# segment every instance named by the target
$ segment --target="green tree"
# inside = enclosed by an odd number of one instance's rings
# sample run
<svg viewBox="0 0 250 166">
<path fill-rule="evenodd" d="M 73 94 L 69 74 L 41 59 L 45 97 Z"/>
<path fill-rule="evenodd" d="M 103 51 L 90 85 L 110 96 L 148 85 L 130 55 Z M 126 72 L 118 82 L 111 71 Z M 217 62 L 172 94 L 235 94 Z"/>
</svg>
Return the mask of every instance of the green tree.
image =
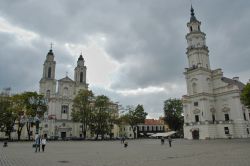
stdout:
<svg viewBox="0 0 250 166">
<path fill-rule="evenodd" d="M 94 108 L 91 115 L 91 124 L 90 126 L 92 134 L 93 132 L 96 136 L 95 140 L 96 138 L 97 140 L 100 134 L 102 137 L 102 139 L 104 139 L 104 135 L 108 133 L 109 131 L 109 127 L 108 123 L 109 117 L 110 116 L 108 110 L 109 105 L 110 101 L 108 97 L 103 95 L 99 96 L 97 96 L 95 101 Z"/>
<path fill-rule="evenodd" d="M 108 131 L 109 137 L 111 140 L 114 134 L 112 132 L 113 129 L 115 124 L 118 125 L 119 125 L 120 122 L 118 112 L 117 113 L 118 109 L 118 108 L 114 108 L 111 106 L 115 106 L 116 107 L 116 105 L 110 104 L 111 107 L 110 108 L 109 106 L 108 112 L 109 116 L 108 114 Z"/>
<path fill-rule="evenodd" d="M 250 83 L 248 83 L 243 89 L 242 93 L 241 94 L 241 100 L 244 105 L 249 109 L 250 109 Z"/>
<path fill-rule="evenodd" d="M 43 95 L 36 94 L 38 93 L 36 92 L 24 92 L 22 95 L 23 99 L 22 99 L 24 103 L 26 112 L 25 111 L 26 119 L 26 127 L 28 135 L 28 137 L 29 141 L 32 134 L 31 131 L 31 127 L 35 124 L 34 121 L 34 120 L 36 116 L 40 118 L 42 118 L 44 114 L 47 110 L 47 104 L 45 99 Z M 38 129 L 38 126 L 35 127 Z"/>
<path fill-rule="evenodd" d="M 136 133 L 137 128 L 138 124 L 140 124 L 144 123 L 145 119 L 146 119 L 147 113 L 145 112 L 144 111 L 143 105 L 138 104 L 136 108 L 134 110 L 132 107 L 128 107 L 129 112 L 122 117 L 121 119 L 122 119 L 127 123 L 130 125 L 133 130 L 134 136 L 134 138 L 137 138 Z"/>
<path fill-rule="evenodd" d="M 18 140 L 20 140 L 23 127 L 25 126 L 25 109 L 24 98 L 23 94 L 17 94 L 13 96 L 12 95 L 12 99 L 13 103 L 12 101 L 13 112 L 14 112 L 16 116 L 16 120 L 17 130 Z"/>
<path fill-rule="evenodd" d="M 10 141 L 11 137 L 11 131 L 12 133 L 14 128 L 15 122 L 15 121 L 17 117 L 13 109 L 12 104 L 12 98 L 9 96 L 0 96 L 0 123 L 1 131 L 6 133 L 6 134 L 8 137 Z"/>
<path fill-rule="evenodd" d="M 86 134 L 89 124 L 90 126 L 91 111 L 93 102 L 92 101 L 94 95 L 93 95 L 92 91 L 86 90 L 80 90 L 77 96 L 74 98 L 73 103 L 73 107 L 71 115 L 72 116 L 72 120 L 76 122 L 80 122 L 82 125 L 82 129 L 83 137 L 84 139 L 86 138 Z"/>
<path fill-rule="evenodd" d="M 182 101 L 179 99 L 171 99 L 171 98 L 165 101 L 164 100 L 164 105 L 165 121 L 168 125 L 171 130 L 178 131 L 183 131 L 183 125 L 184 121 L 183 112 L 183 108 Z"/>
</svg>

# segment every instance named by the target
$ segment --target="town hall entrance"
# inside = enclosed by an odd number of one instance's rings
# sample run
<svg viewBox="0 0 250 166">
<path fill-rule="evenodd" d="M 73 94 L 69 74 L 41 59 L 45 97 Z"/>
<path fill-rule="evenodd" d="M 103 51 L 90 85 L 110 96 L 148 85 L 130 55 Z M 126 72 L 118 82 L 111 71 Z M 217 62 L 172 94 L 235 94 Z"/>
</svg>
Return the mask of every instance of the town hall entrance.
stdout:
<svg viewBox="0 0 250 166">
<path fill-rule="evenodd" d="M 199 138 L 199 130 L 193 130 L 192 132 L 192 136 L 194 140 L 200 139 Z"/>
</svg>

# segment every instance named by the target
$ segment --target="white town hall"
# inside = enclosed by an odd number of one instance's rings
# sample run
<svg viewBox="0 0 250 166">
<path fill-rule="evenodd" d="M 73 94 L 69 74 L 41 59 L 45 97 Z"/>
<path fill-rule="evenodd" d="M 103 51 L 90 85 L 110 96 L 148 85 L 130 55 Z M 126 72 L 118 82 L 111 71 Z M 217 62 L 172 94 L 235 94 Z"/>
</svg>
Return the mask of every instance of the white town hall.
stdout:
<svg viewBox="0 0 250 166">
<path fill-rule="evenodd" d="M 203 139 L 226 138 L 243 138 L 250 137 L 249 132 L 249 127 L 250 125 L 249 120 L 250 116 L 249 111 L 240 101 L 240 95 L 244 85 L 237 76 L 232 79 L 224 77 L 221 69 L 212 70 L 210 67 L 209 56 L 209 51 L 206 42 L 205 33 L 200 30 L 201 22 L 196 19 L 193 8 L 191 6 L 191 17 L 187 25 L 189 32 L 186 36 L 188 46 L 187 48 L 188 68 L 186 68 L 184 73 L 186 80 L 187 90 L 187 94 L 183 96 L 184 122 L 184 137 L 188 139 Z"/>
</svg>

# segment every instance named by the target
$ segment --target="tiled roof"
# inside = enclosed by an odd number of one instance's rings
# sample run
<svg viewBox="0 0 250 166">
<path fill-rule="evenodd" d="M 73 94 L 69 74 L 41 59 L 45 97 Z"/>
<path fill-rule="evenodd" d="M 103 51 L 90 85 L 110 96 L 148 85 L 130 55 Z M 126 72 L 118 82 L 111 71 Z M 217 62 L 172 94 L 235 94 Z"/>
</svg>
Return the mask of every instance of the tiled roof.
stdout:
<svg viewBox="0 0 250 166">
<path fill-rule="evenodd" d="M 145 119 L 144 124 L 147 125 L 164 125 L 164 121 L 160 120 L 152 119 Z"/>
</svg>

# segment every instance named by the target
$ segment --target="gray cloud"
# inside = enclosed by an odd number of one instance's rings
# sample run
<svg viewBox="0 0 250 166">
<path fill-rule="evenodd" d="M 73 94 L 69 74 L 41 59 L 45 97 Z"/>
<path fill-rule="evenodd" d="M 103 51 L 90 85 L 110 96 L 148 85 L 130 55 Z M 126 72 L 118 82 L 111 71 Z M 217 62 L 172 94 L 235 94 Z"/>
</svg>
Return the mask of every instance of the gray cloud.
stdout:
<svg viewBox="0 0 250 166">
<path fill-rule="evenodd" d="M 105 50 L 111 58 L 124 65 L 114 74 L 114 79 L 110 80 L 112 90 L 144 88 L 151 86 L 166 86 L 166 83 L 183 87 L 185 84 L 184 77 L 182 73 L 187 65 L 185 33 L 187 33 L 186 23 L 190 20 L 190 5 L 188 1 L 178 0 L 159 0 L 155 1 L 149 0 L 140 0 L 136 1 L 132 0 L 123 1 L 119 0 L 92 1 L 86 0 L 78 0 L 68 1 L 67 0 L 45 1 L 11 0 L 13 1 L 0 1 L 0 16 L 5 19 L 13 25 L 38 34 L 40 38 L 31 42 L 31 46 L 27 43 L 19 43 L 13 34 L 0 33 L 0 42 L 1 46 L 0 51 L 0 88 L 10 86 L 19 91 L 33 89 L 38 89 L 38 83 L 42 74 L 42 67 L 48 48 L 48 43 L 55 42 L 55 53 L 57 64 L 57 78 L 62 78 L 67 70 L 72 78 L 73 74 L 73 69 L 76 63 L 76 58 L 72 57 L 63 46 L 65 43 L 69 43 L 85 45 L 88 41 L 88 37 L 97 34 L 102 34 L 106 37 Z M 250 16 L 250 2 L 244 0 L 234 1 L 223 0 L 217 1 L 214 0 L 201 2 L 195 1 L 194 6 L 197 19 L 202 22 L 202 29 L 207 35 L 207 42 L 210 52 L 210 63 L 213 68 L 221 67 L 226 75 L 241 75 L 249 70 L 250 52 L 250 42 L 248 32 L 250 28 L 250 22 L 247 20 Z M 149 110 L 159 110 L 159 101 L 173 96 L 179 97 L 186 92 L 180 92 L 162 93 L 151 95 L 124 97 L 114 92 L 106 92 L 96 87 L 96 93 L 104 92 L 109 94 L 115 99 L 128 103 L 135 101 L 145 103 Z M 245 76 L 242 80 L 248 80 Z"/>
</svg>

